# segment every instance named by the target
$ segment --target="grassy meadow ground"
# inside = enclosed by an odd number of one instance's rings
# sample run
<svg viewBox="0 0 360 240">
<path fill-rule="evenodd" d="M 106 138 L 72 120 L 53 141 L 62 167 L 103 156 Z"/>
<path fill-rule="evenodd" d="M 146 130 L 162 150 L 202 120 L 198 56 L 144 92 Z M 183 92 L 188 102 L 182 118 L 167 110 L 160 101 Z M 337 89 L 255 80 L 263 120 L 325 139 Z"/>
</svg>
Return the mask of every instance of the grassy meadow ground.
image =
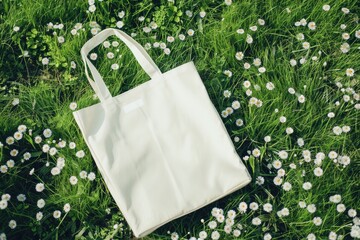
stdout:
<svg viewBox="0 0 360 240">
<path fill-rule="evenodd" d="M 360 124 L 359 80 L 360 72 L 360 2 L 356 0 L 301 1 L 295 0 L 172 1 L 97 0 L 93 1 L 56 0 L 0 0 L 0 239 L 133 239 L 131 231 L 105 186 L 72 115 L 72 111 L 99 102 L 85 77 L 79 49 L 94 34 L 108 27 L 120 28 L 144 46 L 163 72 L 193 60 L 214 104 L 223 120 L 238 152 L 253 177 L 253 181 L 244 188 L 206 207 L 161 227 L 144 239 L 360 239 L 360 189 L 359 185 L 360 169 Z M 148 80 L 147 76 L 121 42 L 112 37 L 107 40 L 114 45 L 108 47 L 100 46 L 92 52 L 98 55 L 94 61 L 114 97 Z"/>
</svg>

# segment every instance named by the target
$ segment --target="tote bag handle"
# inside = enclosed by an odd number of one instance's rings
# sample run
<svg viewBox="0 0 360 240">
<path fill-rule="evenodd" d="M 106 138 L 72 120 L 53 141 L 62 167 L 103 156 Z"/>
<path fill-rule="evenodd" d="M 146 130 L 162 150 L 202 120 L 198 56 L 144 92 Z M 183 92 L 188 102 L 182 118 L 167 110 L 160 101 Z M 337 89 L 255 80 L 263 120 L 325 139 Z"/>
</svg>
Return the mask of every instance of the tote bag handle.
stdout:
<svg viewBox="0 0 360 240">
<path fill-rule="evenodd" d="M 102 31 L 93 37 L 84 44 L 81 50 L 82 59 L 84 63 L 85 71 L 86 76 L 90 84 L 99 98 L 102 102 L 112 97 L 101 76 L 99 72 L 87 57 L 90 51 L 99 45 L 110 36 L 115 35 L 129 48 L 137 60 L 140 65 L 144 70 L 150 77 L 152 79 L 157 76 L 162 74 L 160 70 L 142 46 L 132 38 L 124 32 L 113 28 L 109 28 Z M 91 79 L 88 72 L 88 66 L 91 73 L 94 80 Z"/>
</svg>

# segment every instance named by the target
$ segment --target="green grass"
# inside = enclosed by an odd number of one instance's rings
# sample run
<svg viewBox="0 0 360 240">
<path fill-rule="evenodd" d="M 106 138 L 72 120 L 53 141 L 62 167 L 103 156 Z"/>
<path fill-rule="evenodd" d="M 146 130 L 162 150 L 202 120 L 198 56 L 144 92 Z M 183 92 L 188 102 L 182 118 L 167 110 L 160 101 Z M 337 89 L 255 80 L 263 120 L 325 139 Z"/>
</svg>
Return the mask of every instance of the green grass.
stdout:
<svg viewBox="0 0 360 240">
<path fill-rule="evenodd" d="M 210 212 L 215 207 L 223 209 L 225 217 L 229 209 L 238 211 L 239 202 L 257 202 L 260 209 L 240 214 L 235 218 L 234 230 L 242 226 L 239 239 L 263 239 L 266 233 L 270 233 L 273 239 L 306 239 L 311 232 L 319 239 L 327 239 L 331 230 L 347 239 L 352 238 L 350 233 L 357 221 L 347 215 L 350 208 L 360 211 L 359 184 L 360 170 L 359 109 L 354 108 L 360 99 L 350 91 L 359 94 L 360 40 L 354 36 L 359 29 L 360 1 L 339 1 L 254 1 L 248 0 L 234 1 L 229 7 L 222 1 L 175 1 L 175 5 L 167 1 L 95 1 L 96 12 L 87 14 L 88 1 L 29 0 L 1 0 L 0 6 L 0 142 L 4 145 L 0 150 L 0 166 L 6 165 L 9 159 L 15 160 L 15 166 L 0 174 L 0 195 L 7 193 L 11 195 L 7 208 L 0 210 L 0 231 L 10 239 L 133 239 L 132 234 L 106 187 L 73 118 L 69 104 L 75 101 L 80 109 L 98 102 L 85 76 L 79 48 L 91 37 L 90 22 L 95 21 L 103 28 L 114 27 L 119 19 L 118 12 L 125 11 L 123 31 L 137 34 L 134 38 L 143 45 L 156 42 L 165 42 L 172 52 L 167 56 L 160 48 L 151 47 L 148 52 L 163 72 L 193 60 L 219 114 L 235 100 L 240 101 L 241 108 L 223 120 L 231 137 L 239 137 L 239 141 L 234 143 L 240 157 L 250 156 L 244 161 L 254 180 L 244 188 L 208 206 L 161 227 L 144 239 L 169 239 L 171 233 L 181 239 L 198 238 L 201 231 L 206 231 L 210 240 L 212 231 L 218 231 L 223 239 L 236 239 L 233 235 L 224 233 L 225 223 L 218 223 L 216 229 L 209 229 L 208 222 L 217 220 Z M 114 97 L 148 80 L 147 76 L 137 63 L 129 50 L 121 42 L 117 52 L 112 48 L 116 58 L 106 59 L 107 49 L 101 46 L 94 50 L 99 56 L 95 63 Z M 289 158 L 280 160 L 286 173 L 282 181 L 292 183 L 292 189 L 287 192 L 272 182 L 278 171 L 267 166 L 279 158 L 278 153 L 281 149 L 289 153 Z M 49 140 L 52 147 L 61 139 L 68 143 L 54 157 L 42 152 L 42 147 Z M 6 138 L 13 135 L 22 123 L 32 130 L 32 136 L 27 130 L 22 139 L 11 145 L 6 144 Z M 317 178 L 313 172 L 315 155 L 322 151 L 326 156 L 321 165 L 325 175 Z M 328 156 L 329 151 L 335 151 L 341 156 L 349 156 L 352 162 L 346 167 L 334 163 Z M 336 212 L 336 203 L 329 202 L 329 197 L 339 193 L 347 210 L 343 213 Z M 65 165 L 59 175 L 53 177 L 49 171 L 55 166 L 58 157 L 65 157 Z M 294 26 L 302 18 L 316 23 L 316 30 L 311 30 L 306 26 Z M 312 213 L 299 207 L 299 200 L 316 206 L 316 212 Z M 81 179 L 78 174 L 83 170 L 97 174 L 95 180 Z M 253 63 L 254 58 L 260 58 L 267 72 L 260 74 Z M 350 132 L 335 135 L 332 129 L 336 126 L 350 126 Z M 70 33 L 76 23 L 82 23 L 84 31 L 75 36 Z M 146 34 L 143 29 L 151 21 L 156 21 L 158 28 Z M 48 22 L 65 24 L 63 29 L 47 30 Z M 252 96 L 262 100 L 262 107 L 248 105 Z M 303 162 L 303 150 L 311 151 L 311 163 Z M 248 97 L 243 83 L 247 80 L 251 82 L 252 95 Z M 284 208 L 289 208 L 289 216 L 279 217 L 276 212 Z M 40 193 L 35 191 L 35 185 L 40 182 L 45 183 L 45 190 Z M 346 41 L 351 47 L 348 53 L 341 53 L 340 47 Z M 273 204 L 273 211 L 269 214 L 262 209 L 265 203 Z M 52 129 L 52 136 L 46 140 L 42 133 L 45 128 Z M 313 184 L 308 192 L 301 187 L 306 180 Z M 32 153 L 32 159 L 21 162 L 24 152 Z M 262 220 L 261 226 L 254 226 L 251 222 L 256 216 Z M 26 202 L 19 202 L 15 197 L 21 193 L 26 195 Z M 313 222 L 313 217 L 321 217 L 323 223 L 317 227 Z M 36 205 L 41 197 L 47 202 L 41 210 Z M 245 58 L 238 62 L 234 55 L 241 50 Z M 77 176 L 79 182 L 72 186 L 69 181 L 70 176 Z M 13 230 L 8 226 L 11 219 L 16 220 L 18 226 Z M 356 70 L 353 77 L 346 76 L 345 72 L 349 68 Z M 85 150 L 85 158 L 77 158 L 75 154 L 80 150 Z M 41 60 L 44 56 L 51 59 L 49 65 L 42 65 Z M 54 209 L 63 212 L 58 220 L 53 217 Z M 260 158 L 250 154 L 256 148 L 261 150 Z M 44 139 L 39 145 L 33 141 L 38 134 Z M 264 185 L 255 184 L 258 176 L 264 177 Z M 119 70 L 113 72 L 110 67 L 115 62 L 119 64 Z M 36 214 L 40 210 L 43 214 L 42 220 L 36 222 Z M 58 44 L 57 35 L 66 37 L 63 44 Z M 247 33 L 253 37 L 253 44 L 246 43 Z M 310 49 L 302 49 L 303 41 L 310 42 Z M 296 40 L 297 33 L 305 34 L 305 40 Z M 276 87 L 271 91 L 265 87 L 271 81 Z M 62 209 L 67 202 L 72 209 L 67 213 Z M 350 33 L 350 40 L 341 39 L 344 32 Z M 241 118 L 245 125 L 238 127 L 234 122 Z M 297 97 L 302 94 L 306 99 L 304 103 L 299 103 Z M 18 156 L 9 156 L 12 149 L 19 150 Z M 297 59 L 297 67 L 290 66 L 290 59 Z M 166 41 L 167 36 L 175 36 L 173 44 Z M 195 31 L 194 37 L 186 35 L 189 28 Z M 231 92 L 230 99 L 223 96 L 225 89 Z M 328 3 L 332 8 L 327 12 L 321 8 Z M 287 127 L 293 128 L 294 133 L 289 135 L 285 132 Z M 258 18 L 265 19 L 265 26 L 258 25 Z M 186 34 L 185 41 L 179 41 L 178 34 Z M 297 144 L 298 138 L 304 139 L 304 147 Z M 230 78 L 224 74 L 225 69 L 233 72 Z M 286 123 L 279 123 L 280 116 L 286 116 Z M 345 93 L 352 99 L 346 103 L 343 98 Z M 340 10 L 345 7 L 351 10 L 346 15 Z M 255 33 L 248 28 L 255 25 L 259 26 Z M 207 12 L 204 18 L 198 17 L 201 10 Z M 264 137 L 270 135 L 272 140 L 266 144 Z M 71 141 L 76 143 L 75 149 L 68 148 Z M 244 35 L 236 33 L 239 28 L 245 29 Z M 13 106 L 14 97 L 19 99 L 19 105 Z M 192 11 L 193 17 L 186 16 L 185 10 Z M 307 60 L 303 65 L 298 62 L 303 56 Z M 245 61 L 251 64 L 250 69 L 244 69 Z M 297 169 L 290 169 L 290 163 L 296 163 Z M 77 64 L 76 69 L 71 68 L 71 60 Z M 290 87 L 295 89 L 296 95 L 288 92 Z M 334 119 L 327 116 L 328 112 L 334 112 Z M 347 24 L 345 31 L 340 28 L 340 24 Z M 146 17 L 143 23 L 137 19 L 141 16 Z M 16 26 L 21 27 L 17 33 L 12 29 Z M 32 167 L 36 172 L 29 176 Z M 30 55 L 24 56 L 25 49 Z"/>
</svg>

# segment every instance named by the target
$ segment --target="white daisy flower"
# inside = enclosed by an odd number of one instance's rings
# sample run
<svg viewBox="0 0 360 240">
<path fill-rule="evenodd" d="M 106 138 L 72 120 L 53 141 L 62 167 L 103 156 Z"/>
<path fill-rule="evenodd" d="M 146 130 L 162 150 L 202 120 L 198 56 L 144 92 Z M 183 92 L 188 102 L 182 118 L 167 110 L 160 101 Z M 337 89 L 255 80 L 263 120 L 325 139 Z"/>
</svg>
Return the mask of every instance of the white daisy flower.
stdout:
<svg viewBox="0 0 360 240">
<path fill-rule="evenodd" d="M 265 67 L 261 67 L 258 69 L 259 73 L 263 73 L 266 72 L 266 68 Z"/>
<path fill-rule="evenodd" d="M 35 188 L 37 192 L 42 192 L 45 188 L 44 184 L 43 183 L 39 183 L 35 185 L 37 186 Z"/>
<path fill-rule="evenodd" d="M 298 138 L 297 141 L 298 146 L 300 147 L 304 146 L 304 142 L 303 138 Z"/>
<path fill-rule="evenodd" d="M 357 213 L 358 212 L 354 209 L 349 209 L 348 212 L 348 216 L 352 218 L 356 217 Z"/>
<path fill-rule="evenodd" d="M 330 159 L 334 159 L 337 158 L 338 154 L 334 151 L 330 151 L 328 155 L 328 156 Z"/>
<path fill-rule="evenodd" d="M 244 69 L 249 69 L 251 66 L 249 63 L 245 62 L 244 65 Z"/>
<path fill-rule="evenodd" d="M 246 91 L 246 95 L 249 96 L 253 95 L 252 94 L 252 90 L 248 89 Z M 250 101 L 250 105 L 256 104 L 255 103 L 255 101 L 251 102 Z M 255 100 L 254 98 L 253 100 Z"/>
<path fill-rule="evenodd" d="M 278 152 L 278 156 L 282 159 L 287 159 L 288 157 L 288 153 L 284 150 L 282 150 Z"/>
<path fill-rule="evenodd" d="M 76 185 L 78 181 L 77 177 L 75 176 L 71 176 L 69 180 L 70 180 L 71 185 Z"/>
<path fill-rule="evenodd" d="M 229 6 L 232 4 L 232 0 L 225 0 L 224 3 Z"/>
<path fill-rule="evenodd" d="M 281 215 L 284 216 L 288 216 L 289 214 L 289 209 L 288 208 L 285 208 L 281 209 Z"/>
<path fill-rule="evenodd" d="M 272 90 L 275 88 L 274 84 L 272 82 L 268 82 L 267 84 L 266 82 L 266 88 L 271 91 Z"/>
<path fill-rule="evenodd" d="M 354 76 L 355 71 L 354 70 L 353 68 L 350 68 L 346 69 L 346 75 L 350 77 Z"/>
<path fill-rule="evenodd" d="M 243 120 L 241 119 L 237 119 L 235 123 L 236 125 L 240 127 L 243 126 Z"/>
<path fill-rule="evenodd" d="M 46 58 L 42 58 L 42 64 L 44 65 L 48 65 L 49 63 L 49 58 L 45 57 Z"/>
<path fill-rule="evenodd" d="M 215 229 L 217 225 L 218 224 L 214 221 L 210 221 L 208 224 L 208 227 L 211 229 Z"/>
<path fill-rule="evenodd" d="M 287 127 L 286 130 L 286 134 L 290 135 L 291 134 L 294 132 L 293 128 L 289 127 Z"/>
<path fill-rule="evenodd" d="M 299 21 L 302 26 L 306 26 L 307 22 L 305 18 L 303 18 Z"/>
<path fill-rule="evenodd" d="M 304 182 L 302 186 L 304 190 L 310 190 L 312 188 L 312 184 L 309 182 L 305 182 L 305 184 Z"/>
<path fill-rule="evenodd" d="M 51 169 L 51 173 L 53 176 L 58 175 L 60 174 L 61 170 L 59 167 L 54 167 Z"/>
<path fill-rule="evenodd" d="M 76 157 L 81 158 L 83 158 L 85 156 L 85 152 L 83 150 L 79 150 L 81 151 L 76 152 Z"/>
<path fill-rule="evenodd" d="M 262 63 L 260 58 L 255 58 L 253 61 L 254 66 L 259 67 Z"/>
<path fill-rule="evenodd" d="M 249 88 L 251 85 L 250 81 L 246 80 L 247 81 L 244 81 L 243 85 L 245 88 Z"/>
<path fill-rule="evenodd" d="M 342 132 L 342 128 L 338 126 L 334 126 L 336 127 L 333 127 L 333 133 L 337 135 L 340 135 Z"/>
<path fill-rule="evenodd" d="M 179 34 L 178 36 L 181 41 L 185 40 L 185 38 L 186 38 L 184 34 Z"/>
<path fill-rule="evenodd" d="M 256 217 L 252 219 L 252 224 L 256 226 L 262 225 L 261 224 L 262 222 L 260 218 L 258 217 Z"/>
<path fill-rule="evenodd" d="M 97 58 L 97 54 L 95 53 L 91 53 L 90 56 L 91 61 L 92 60 L 96 60 Z"/>
<path fill-rule="evenodd" d="M 233 232 L 233 236 L 235 237 L 239 237 L 241 235 L 241 231 L 237 229 L 236 228 Z"/>
<path fill-rule="evenodd" d="M 12 105 L 15 106 L 19 104 L 19 98 L 14 98 L 12 102 Z"/>
<path fill-rule="evenodd" d="M 96 177 L 95 173 L 94 172 L 90 172 L 87 177 L 90 181 L 94 181 Z"/>
<path fill-rule="evenodd" d="M 289 182 L 285 182 L 282 186 L 283 190 L 286 191 L 290 191 L 292 187 L 292 186 Z"/>
<path fill-rule="evenodd" d="M 265 25 L 265 20 L 262 19 L 258 19 L 258 24 L 262 26 Z"/>
<path fill-rule="evenodd" d="M 164 51 L 165 54 L 168 55 L 172 52 L 171 51 L 169 48 L 165 48 Z"/>
<path fill-rule="evenodd" d="M 66 203 L 63 208 L 64 212 L 66 212 L 66 213 L 70 211 L 71 208 L 69 203 Z"/>
<path fill-rule="evenodd" d="M 351 160 L 350 161 L 350 157 L 349 157 L 345 155 L 340 158 L 340 163 L 344 165 L 345 166 L 349 165 Z"/>
<path fill-rule="evenodd" d="M 254 202 L 252 202 L 251 204 L 250 202 L 249 208 L 254 211 L 258 210 L 259 206 L 258 203 Z"/>
<path fill-rule="evenodd" d="M 355 36 L 356 38 L 360 38 L 360 30 L 356 30 L 358 31 L 355 31 Z"/>
<path fill-rule="evenodd" d="M 118 70 L 119 69 L 119 65 L 116 63 L 115 63 L 111 65 L 111 69 L 114 70 Z"/>
<path fill-rule="evenodd" d="M 80 172 L 79 175 L 81 179 L 86 179 L 87 177 L 87 172 L 83 170 L 83 171 Z"/>
<path fill-rule="evenodd" d="M 21 194 L 17 195 L 17 200 L 21 202 L 24 202 L 26 200 L 26 196 L 24 194 Z"/>
<path fill-rule="evenodd" d="M 329 199 L 330 202 L 337 203 L 341 202 L 342 198 L 341 195 L 337 194 L 330 196 Z"/>
<path fill-rule="evenodd" d="M 17 224 L 15 220 L 10 220 L 8 225 L 11 229 L 15 229 L 17 226 Z"/>
<path fill-rule="evenodd" d="M 294 88 L 288 88 L 288 92 L 291 94 L 295 94 L 295 92 Z"/>
<path fill-rule="evenodd" d="M 264 139 L 265 142 L 270 142 L 271 140 L 271 136 L 265 136 Z"/>
<path fill-rule="evenodd" d="M 42 212 L 38 212 L 36 215 L 36 220 L 39 221 L 43 218 L 43 213 Z"/>
<path fill-rule="evenodd" d="M 56 219 L 60 218 L 61 216 L 61 212 L 59 210 L 55 210 L 53 213 L 53 217 Z"/>
<path fill-rule="evenodd" d="M 199 234 L 199 238 L 202 239 L 206 239 L 208 235 L 207 235 L 206 231 L 201 231 Z"/>
<path fill-rule="evenodd" d="M 5 165 L 1 165 L 0 168 L 0 172 L 3 173 L 7 173 L 8 169 L 9 168 Z"/>
<path fill-rule="evenodd" d="M 330 239 L 328 240 L 336 240 L 337 238 L 337 234 L 335 232 L 331 231 L 329 234 L 328 238 Z"/>
<path fill-rule="evenodd" d="M 231 77 L 232 76 L 232 72 L 230 70 L 226 70 L 223 72 L 226 76 Z"/>
<path fill-rule="evenodd" d="M 330 118 L 334 118 L 335 116 L 336 115 L 332 112 L 330 112 L 326 115 Z"/>
<path fill-rule="evenodd" d="M 327 5 L 323 5 L 322 9 L 325 11 L 329 11 L 330 9 L 330 5 L 326 4 Z"/>
<path fill-rule="evenodd" d="M 12 136 L 8 136 L 10 137 L 7 137 L 5 141 L 7 143 L 5 144 L 12 145 L 15 141 L 15 140 Z"/>
<path fill-rule="evenodd" d="M 45 202 L 44 199 L 39 199 L 37 202 L 37 207 L 41 209 L 42 208 L 45 206 Z"/>
<path fill-rule="evenodd" d="M 342 33 L 342 37 L 344 40 L 348 40 L 350 38 L 350 34 L 348 33 Z"/>
<path fill-rule="evenodd" d="M 187 33 L 189 36 L 193 36 L 195 32 L 193 29 L 189 29 L 187 32 Z"/>
<path fill-rule="evenodd" d="M 235 111 L 236 110 L 240 108 L 240 102 L 236 100 L 232 102 L 232 107 Z"/>
<path fill-rule="evenodd" d="M 274 176 L 273 183 L 278 186 L 282 184 L 283 180 L 281 177 L 277 176 L 275 178 Z"/>
<path fill-rule="evenodd" d="M 70 150 L 71 149 L 75 149 L 76 145 L 74 142 L 70 142 L 69 145 Z"/>
<path fill-rule="evenodd" d="M 256 148 L 252 151 L 252 155 L 255 157 L 259 157 L 261 154 L 260 150 L 257 148 Z"/>
<path fill-rule="evenodd" d="M 257 32 L 257 26 L 256 25 L 254 26 L 250 26 L 249 28 L 250 30 L 255 32 L 256 30 Z"/>
<path fill-rule="evenodd" d="M 316 207 L 315 204 L 309 204 L 306 208 L 309 213 L 314 213 L 316 211 Z"/>
<path fill-rule="evenodd" d="M 260 186 L 261 185 L 263 185 L 265 181 L 264 177 L 260 176 L 259 175 L 256 179 L 256 182 L 255 183 Z"/>
<path fill-rule="evenodd" d="M 304 201 L 299 201 L 298 206 L 299 204 L 299 207 L 303 209 L 306 208 L 307 205 L 306 204 Z"/>
<path fill-rule="evenodd" d="M 350 12 L 351 11 L 347 8 L 343 7 L 342 9 L 341 7 L 341 11 L 345 14 L 349 14 Z"/>
<path fill-rule="evenodd" d="M 323 175 L 323 171 L 322 168 L 318 167 L 314 169 L 314 175 L 318 177 L 322 176 Z"/>
<path fill-rule="evenodd" d="M 14 157 L 18 155 L 18 150 L 14 149 L 13 149 L 10 151 L 10 155 Z"/>
<path fill-rule="evenodd" d="M 22 132 L 18 132 L 20 131 L 14 133 L 14 138 L 17 140 L 21 140 L 23 136 Z"/>
<path fill-rule="evenodd" d="M 245 57 L 244 56 L 243 52 L 240 51 L 235 54 L 236 59 L 240 61 L 241 60 Z"/>
<path fill-rule="evenodd" d="M 167 39 L 168 42 L 170 43 L 174 42 L 175 38 L 172 36 L 168 36 Z"/>
<path fill-rule="evenodd" d="M 309 49 L 310 47 L 310 43 L 308 42 L 303 42 L 302 45 L 304 49 Z"/>
<path fill-rule="evenodd" d="M 75 102 L 71 102 L 69 106 L 70 109 L 74 111 L 74 109 L 75 111 L 77 107 L 77 103 Z"/>
<path fill-rule="evenodd" d="M 272 166 L 276 169 L 280 169 L 282 166 L 282 162 L 279 160 L 275 160 L 272 164 Z"/>
<path fill-rule="evenodd" d="M 343 204 L 338 204 L 336 209 L 337 209 L 338 212 L 341 213 L 345 211 L 346 209 L 345 205 Z"/>
<path fill-rule="evenodd" d="M 92 13 L 95 12 L 96 8 L 96 6 L 94 5 L 90 5 L 88 9 L 88 11 Z"/>
<path fill-rule="evenodd" d="M 315 30 L 316 28 L 316 23 L 314 22 L 309 22 L 308 24 L 308 28 L 311 30 Z"/>
<path fill-rule="evenodd" d="M 292 169 L 296 169 L 297 167 L 295 163 L 291 163 L 290 165 L 289 163 L 289 167 Z"/>
<path fill-rule="evenodd" d="M 49 150 L 49 154 L 52 156 L 53 156 L 57 153 L 57 149 L 55 147 L 51 147 Z"/>
<path fill-rule="evenodd" d="M 122 11 L 118 13 L 119 18 L 123 18 L 125 16 L 125 12 L 123 11 Z"/>
<path fill-rule="evenodd" d="M 252 44 L 253 43 L 253 39 L 251 35 L 247 34 L 246 41 L 248 44 Z"/>
<path fill-rule="evenodd" d="M 8 205 L 8 201 L 7 201 L 3 199 L 3 200 L 0 201 L 0 209 L 2 210 L 6 209 Z"/>
<path fill-rule="evenodd" d="M 299 33 L 296 35 L 296 39 L 300 41 L 301 41 L 305 39 L 305 35 L 303 33 Z"/>
<path fill-rule="evenodd" d="M 277 173 L 277 177 L 281 177 L 285 176 L 285 172 L 286 173 L 284 169 L 283 170 L 282 168 L 278 170 Z"/>
<path fill-rule="evenodd" d="M 65 42 L 65 38 L 63 36 L 59 36 L 57 39 L 60 44 L 64 43 Z"/>
<path fill-rule="evenodd" d="M 266 212 L 270 213 L 273 209 L 273 208 L 272 204 L 269 203 L 265 203 L 263 206 L 263 210 Z"/>
<path fill-rule="evenodd" d="M 211 235 L 211 239 L 216 240 L 218 240 L 220 237 L 220 233 L 217 231 L 213 231 Z M 232 1 L 230 0 L 224 0 L 227 1 Z"/>
<path fill-rule="evenodd" d="M 52 133 L 53 132 L 49 129 L 45 129 L 43 132 L 44 137 L 47 138 L 51 137 Z"/>
<path fill-rule="evenodd" d="M 304 103 L 305 101 L 305 96 L 304 95 L 300 95 L 298 98 L 298 102 L 300 103 Z"/>
<path fill-rule="evenodd" d="M 246 202 L 241 202 L 238 207 L 240 212 L 241 213 L 245 213 L 247 210 L 248 206 Z"/>
<path fill-rule="evenodd" d="M 265 240 L 271 240 L 272 238 L 271 234 L 270 233 L 266 233 L 263 238 Z"/>
<path fill-rule="evenodd" d="M 239 34 L 244 34 L 245 33 L 244 29 L 237 29 L 236 33 L 237 32 Z"/>
<path fill-rule="evenodd" d="M 223 93 L 224 97 L 229 98 L 231 96 L 231 92 L 229 90 L 225 90 Z"/>
</svg>

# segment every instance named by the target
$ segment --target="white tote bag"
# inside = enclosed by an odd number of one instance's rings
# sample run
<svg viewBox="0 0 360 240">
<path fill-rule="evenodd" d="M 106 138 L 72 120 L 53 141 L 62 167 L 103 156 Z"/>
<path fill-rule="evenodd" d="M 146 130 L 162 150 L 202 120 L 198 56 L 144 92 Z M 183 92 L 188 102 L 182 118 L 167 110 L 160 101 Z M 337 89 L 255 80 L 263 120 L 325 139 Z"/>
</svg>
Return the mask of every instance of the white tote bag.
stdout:
<svg viewBox="0 0 360 240">
<path fill-rule="evenodd" d="M 220 116 L 211 101 L 192 60 L 163 74 L 141 45 L 122 31 L 110 28 L 102 31 L 85 43 L 80 51 L 85 65 L 85 73 L 100 101 L 100 103 L 72 112 L 100 172 L 112 196 L 134 233 L 135 237 L 143 237 L 168 222 L 194 211 L 243 187 L 251 181 L 251 176 L 237 154 Z M 122 94 L 112 97 L 101 76 L 87 56 L 91 50 L 100 44 L 110 35 L 115 35 L 125 43 L 130 49 L 139 63 L 152 79 Z M 87 67 L 91 70 L 93 80 L 89 77 Z"/>
</svg>

